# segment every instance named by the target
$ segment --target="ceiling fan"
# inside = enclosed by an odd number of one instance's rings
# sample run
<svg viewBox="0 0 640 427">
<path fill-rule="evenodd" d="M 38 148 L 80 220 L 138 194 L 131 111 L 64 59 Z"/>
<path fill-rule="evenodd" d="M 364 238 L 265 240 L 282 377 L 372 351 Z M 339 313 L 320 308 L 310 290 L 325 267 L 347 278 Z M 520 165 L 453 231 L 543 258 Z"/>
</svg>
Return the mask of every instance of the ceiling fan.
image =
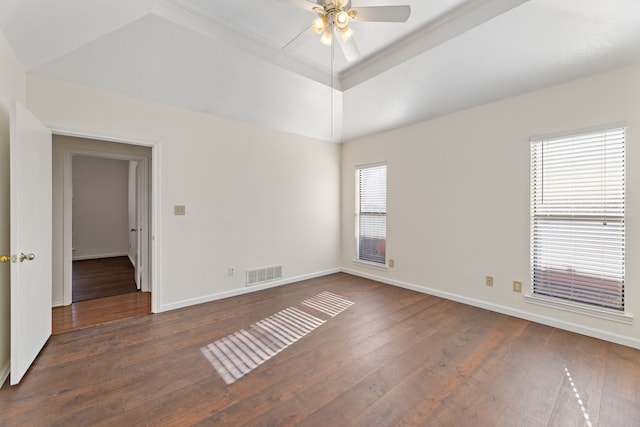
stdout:
<svg viewBox="0 0 640 427">
<path fill-rule="evenodd" d="M 314 34 L 320 35 L 320 41 L 327 46 L 331 46 L 334 39 L 337 40 L 346 60 L 350 62 L 358 58 L 360 53 L 353 37 L 354 31 L 349 26 L 349 22 L 406 22 L 410 16 L 411 10 L 409 5 L 386 6 L 352 7 L 351 0 L 278 0 L 314 13 L 317 15 L 310 26 L 284 46 L 283 50 L 293 50 L 308 37 Z"/>
</svg>

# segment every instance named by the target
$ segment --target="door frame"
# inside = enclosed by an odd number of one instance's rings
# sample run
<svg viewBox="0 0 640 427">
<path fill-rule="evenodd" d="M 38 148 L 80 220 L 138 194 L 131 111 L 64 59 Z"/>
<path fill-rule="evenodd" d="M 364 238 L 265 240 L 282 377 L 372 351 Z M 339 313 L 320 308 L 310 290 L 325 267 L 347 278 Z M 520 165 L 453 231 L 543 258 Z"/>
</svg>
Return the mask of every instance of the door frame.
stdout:
<svg viewBox="0 0 640 427">
<path fill-rule="evenodd" d="M 72 191 L 66 191 L 72 189 L 72 160 L 74 155 L 78 155 L 123 160 L 136 160 L 143 169 L 142 177 L 145 181 L 142 186 L 145 192 L 142 198 L 145 208 L 143 228 L 142 248 L 145 254 L 142 264 L 143 283 L 141 289 L 152 293 L 151 298 L 152 313 L 159 312 L 160 291 L 160 281 L 158 273 L 159 265 L 159 238 L 158 234 L 160 218 L 158 207 L 159 203 L 159 190 L 158 186 L 160 174 L 159 147 L 158 142 L 114 137 L 95 134 L 57 129 L 51 129 L 54 135 L 67 136 L 133 145 L 151 147 L 151 159 L 144 157 L 126 154 L 78 149 L 69 149 L 64 151 L 64 170 L 63 231 L 63 305 L 69 305 L 72 301 Z"/>
</svg>

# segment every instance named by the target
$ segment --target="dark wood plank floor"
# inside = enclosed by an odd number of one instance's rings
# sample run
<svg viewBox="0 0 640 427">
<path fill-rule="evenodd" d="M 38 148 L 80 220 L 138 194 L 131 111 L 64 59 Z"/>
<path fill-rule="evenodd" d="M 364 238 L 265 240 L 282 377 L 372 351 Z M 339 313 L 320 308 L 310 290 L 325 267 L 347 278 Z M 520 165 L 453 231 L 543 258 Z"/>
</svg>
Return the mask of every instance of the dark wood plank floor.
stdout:
<svg viewBox="0 0 640 427">
<path fill-rule="evenodd" d="M 68 306 L 52 308 L 52 333 L 55 335 L 119 320 L 145 315 L 151 313 L 151 306 L 150 293 L 143 293 L 138 291 L 134 280 L 134 269 L 127 256 L 121 257 L 73 261 L 73 303 Z"/>
<path fill-rule="evenodd" d="M 73 261 L 72 266 L 72 301 L 75 302 L 124 294 L 138 291 L 134 279 L 134 269 L 127 256 L 118 257 Z"/>
<path fill-rule="evenodd" d="M 20 385 L 0 388 L 0 424 L 8 426 L 73 425 L 240 426 L 510 426 L 640 426 L 640 351 L 438 298 L 344 274 L 334 275 L 165 313 L 125 320 L 52 337 Z M 199 348 L 290 306 L 298 306 L 301 301 L 322 291 L 334 292 L 356 303 L 334 318 L 323 316 L 326 323 L 229 386 L 225 384 Z"/>
<path fill-rule="evenodd" d="M 68 306 L 58 307 L 52 308 L 52 331 L 53 335 L 64 333 L 95 326 L 110 322 L 151 314 L 151 293 L 145 292 L 134 292 L 114 296 L 95 299 L 73 303 Z"/>
</svg>

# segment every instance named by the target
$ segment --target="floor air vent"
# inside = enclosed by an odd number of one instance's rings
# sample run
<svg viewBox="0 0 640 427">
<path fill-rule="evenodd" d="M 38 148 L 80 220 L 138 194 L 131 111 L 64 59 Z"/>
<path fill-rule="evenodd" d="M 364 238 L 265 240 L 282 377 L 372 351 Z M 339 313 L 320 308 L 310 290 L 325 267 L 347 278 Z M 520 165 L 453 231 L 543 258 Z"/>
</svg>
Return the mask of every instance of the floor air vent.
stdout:
<svg viewBox="0 0 640 427">
<path fill-rule="evenodd" d="M 259 284 L 282 278 L 282 266 L 272 266 L 251 270 L 246 270 L 246 285 L 250 286 Z"/>
</svg>

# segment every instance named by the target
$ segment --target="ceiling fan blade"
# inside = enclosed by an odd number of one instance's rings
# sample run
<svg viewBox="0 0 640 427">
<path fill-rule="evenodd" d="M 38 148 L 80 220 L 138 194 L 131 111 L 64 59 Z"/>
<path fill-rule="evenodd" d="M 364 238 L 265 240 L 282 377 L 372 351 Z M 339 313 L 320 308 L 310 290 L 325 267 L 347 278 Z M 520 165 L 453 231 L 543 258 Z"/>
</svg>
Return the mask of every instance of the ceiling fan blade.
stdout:
<svg viewBox="0 0 640 427">
<path fill-rule="evenodd" d="M 363 7 L 359 7 L 353 8 L 358 14 L 354 21 L 357 22 L 406 22 L 411 14 L 411 9 L 409 5 L 401 5 L 397 6 L 385 6 Z"/>
<path fill-rule="evenodd" d="M 318 2 L 311 0 L 277 0 L 283 3 L 288 4 L 301 9 L 307 10 L 313 12 L 313 8 L 318 7 Z"/>
<path fill-rule="evenodd" d="M 288 52 L 294 51 L 310 37 L 316 35 L 316 34 L 312 26 L 309 26 L 292 39 L 286 44 L 281 49 Z"/>
<path fill-rule="evenodd" d="M 345 42 L 337 30 L 334 36 L 334 40 L 337 40 L 343 54 L 345 58 L 348 62 L 352 62 L 360 57 L 360 53 L 357 45 L 353 37 L 351 37 Z"/>
</svg>

